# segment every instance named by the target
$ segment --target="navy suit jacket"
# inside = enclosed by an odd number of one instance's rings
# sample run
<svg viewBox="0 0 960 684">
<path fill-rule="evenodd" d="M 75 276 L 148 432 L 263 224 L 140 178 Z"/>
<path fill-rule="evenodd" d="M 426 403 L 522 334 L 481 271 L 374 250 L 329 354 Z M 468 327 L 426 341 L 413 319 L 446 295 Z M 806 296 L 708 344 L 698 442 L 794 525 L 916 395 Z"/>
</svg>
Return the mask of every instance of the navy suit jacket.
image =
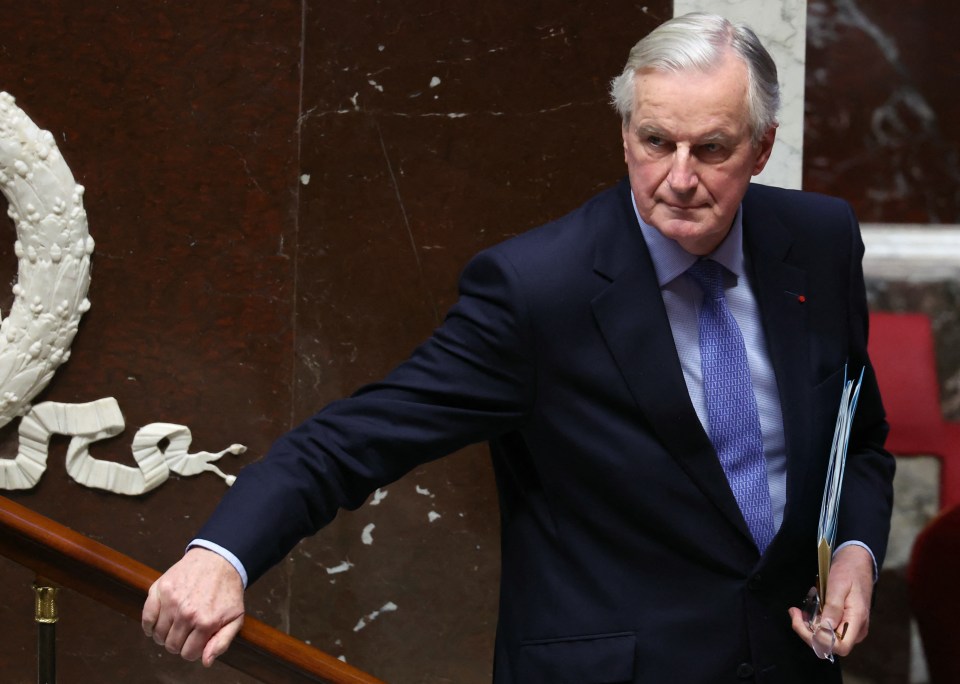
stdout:
<svg viewBox="0 0 960 684">
<path fill-rule="evenodd" d="M 816 578 L 815 544 L 820 503 L 845 364 L 854 372 L 867 367 L 846 470 L 838 541 L 861 540 L 883 561 L 889 527 L 893 459 L 883 449 L 887 426 L 866 348 L 868 319 L 861 266 L 863 247 L 850 206 L 835 198 L 752 185 L 743 200 L 744 248 L 780 393 L 787 450 L 787 496 L 782 527 L 762 558 L 754 544 L 716 456 L 690 401 L 653 267 L 623 181 L 563 218 L 482 252 L 464 269 L 459 299 L 437 331 L 386 379 L 328 407 L 277 441 L 267 457 L 244 470 L 200 535 L 235 552 L 254 579 L 286 555 L 297 541 L 328 523 L 340 508 L 357 508 L 372 491 L 417 466 L 475 441 L 489 440 L 501 499 L 503 576 L 493 678 L 500 684 L 735 682 L 751 676 L 762 682 L 839 682 L 839 669 L 816 656 L 790 629 L 787 607 L 798 605 Z"/>
</svg>

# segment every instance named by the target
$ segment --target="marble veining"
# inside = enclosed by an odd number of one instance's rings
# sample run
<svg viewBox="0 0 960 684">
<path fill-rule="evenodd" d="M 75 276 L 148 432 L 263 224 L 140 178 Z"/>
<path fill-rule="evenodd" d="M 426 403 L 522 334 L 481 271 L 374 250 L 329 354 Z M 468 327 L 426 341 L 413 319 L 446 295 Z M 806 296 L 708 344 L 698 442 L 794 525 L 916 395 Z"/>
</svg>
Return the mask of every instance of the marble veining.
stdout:
<svg viewBox="0 0 960 684">
<path fill-rule="evenodd" d="M 960 140 L 947 122 L 958 110 L 955 96 L 945 97 L 943 93 L 956 93 L 959 85 L 950 40 L 936 39 L 944 24 L 956 23 L 956 14 L 948 3 L 932 2 L 921 11 L 908 13 L 902 5 L 886 0 L 869 4 L 860 0 L 811 0 L 809 15 L 807 158 L 805 182 L 809 188 L 841 195 L 853 201 L 861 220 L 892 223 L 956 223 L 960 218 Z"/>
</svg>

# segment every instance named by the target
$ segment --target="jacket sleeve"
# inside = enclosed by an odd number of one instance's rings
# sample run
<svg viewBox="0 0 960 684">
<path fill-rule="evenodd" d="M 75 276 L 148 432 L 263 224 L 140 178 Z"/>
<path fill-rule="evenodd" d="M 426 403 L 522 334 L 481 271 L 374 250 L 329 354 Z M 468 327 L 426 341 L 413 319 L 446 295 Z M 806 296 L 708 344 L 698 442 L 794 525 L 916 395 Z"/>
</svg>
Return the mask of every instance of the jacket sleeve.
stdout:
<svg viewBox="0 0 960 684">
<path fill-rule="evenodd" d="M 889 429 L 886 420 L 875 373 L 867 352 L 869 319 L 862 268 L 864 247 L 856 219 L 848 206 L 852 232 L 852 241 L 849 288 L 849 322 L 850 358 L 848 366 L 851 377 L 858 375 L 861 368 L 865 369 L 859 400 L 852 428 L 840 505 L 839 524 L 836 542 L 838 546 L 845 541 L 855 540 L 865 543 L 873 552 L 879 570 L 886 553 L 893 499 L 892 483 L 896 461 L 883 447 Z"/>
<path fill-rule="evenodd" d="M 331 404 L 277 440 L 264 458 L 244 468 L 198 536 L 230 550 L 243 564 L 252 582 L 284 557 L 298 541 L 330 522 L 340 508 L 357 509 L 376 488 L 394 481 L 418 465 L 520 426 L 532 402 L 534 389 L 533 342 L 517 273 L 496 247 L 473 258 L 461 277 L 459 299 L 434 334 L 383 380 Z"/>
</svg>

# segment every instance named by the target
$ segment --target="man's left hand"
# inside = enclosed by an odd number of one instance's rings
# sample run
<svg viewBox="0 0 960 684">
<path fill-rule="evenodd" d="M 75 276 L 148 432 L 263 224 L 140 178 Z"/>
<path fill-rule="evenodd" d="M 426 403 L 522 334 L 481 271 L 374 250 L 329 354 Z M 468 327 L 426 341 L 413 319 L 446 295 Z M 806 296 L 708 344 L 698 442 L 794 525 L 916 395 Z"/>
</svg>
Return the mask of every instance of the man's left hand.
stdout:
<svg viewBox="0 0 960 684">
<path fill-rule="evenodd" d="M 838 634 L 833 651 L 837 656 L 846 656 L 852 651 L 853 647 L 867 636 L 869 626 L 870 608 L 874 582 L 874 562 L 868 551 L 861 546 L 851 545 L 839 550 L 832 560 L 827 585 L 827 600 L 822 610 L 821 621 L 834 625 Z M 793 630 L 811 647 L 813 634 L 804 619 L 801 609 L 794 607 L 789 609 Z"/>
</svg>

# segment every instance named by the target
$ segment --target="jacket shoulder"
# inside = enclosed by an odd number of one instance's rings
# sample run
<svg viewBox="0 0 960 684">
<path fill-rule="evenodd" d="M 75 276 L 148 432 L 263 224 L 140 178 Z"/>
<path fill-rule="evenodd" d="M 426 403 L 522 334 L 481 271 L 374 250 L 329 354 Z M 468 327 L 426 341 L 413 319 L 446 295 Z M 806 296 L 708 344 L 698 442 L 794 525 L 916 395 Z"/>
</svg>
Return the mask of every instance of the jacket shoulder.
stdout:
<svg viewBox="0 0 960 684">
<path fill-rule="evenodd" d="M 522 270 L 529 266 L 553 270 L 564 264 L 571 268 L 578 263 L 588 268 L 592 267 L 597 245 L 616 240 L 624 230 L 636 225 L 636 220 L 630 200 L 629 185 L 624 181 L 595 195 L 578 207 L 558 218 L 524 232 L 485 250 L 489 255 L 506 259 Z"/>
<path fill-rule="evenodd" d="M 840 198 L 820 193 L 769 186 L 755 183 L 751 183 L 745 196 L 743 202 L 745 210 L 770 211 L 783 216 L 802 215 L 819 214 L 830 215 L 835 214 L 852 215 L 852 208 L 848 202 Z"/>
</svg>

